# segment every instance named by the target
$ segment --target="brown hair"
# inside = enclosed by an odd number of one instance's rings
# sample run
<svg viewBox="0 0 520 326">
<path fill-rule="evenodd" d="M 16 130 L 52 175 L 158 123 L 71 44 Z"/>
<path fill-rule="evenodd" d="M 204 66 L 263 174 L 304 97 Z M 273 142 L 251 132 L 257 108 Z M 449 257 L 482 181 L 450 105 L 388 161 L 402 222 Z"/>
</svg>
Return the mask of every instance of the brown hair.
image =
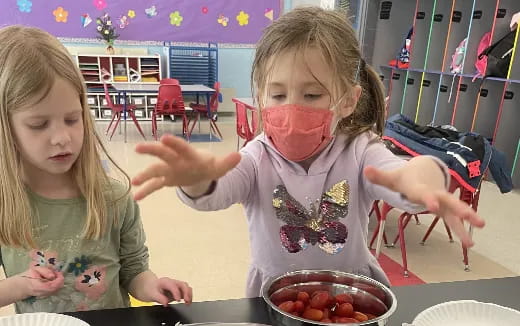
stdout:
<svg viewBox="0 0 520 326">
<path fill-rule="evenodd" d="M 108 154 L 96 132 L 86 97 L 86 87 L 81 73 L 67 50 L 55 37 L 39 29 L 21 26 L 11 26 L 0 29 L 0 201 L 0 244 L 10 246 L 35 247 L 33 228 L 33 218 L 36 213 L 32 211 L 22 175 L 21 160 L 11 128 L 10 117 L 14 111 L 30 106 L 46 97 L 50 91 L 56 79 L 60 78 L 71 84 L 77 93 L 83 109 L 82 116 L 84 131 L 84 138 L 81 151 L 72 168 L 72 172 L 83 197 L 85 198 L 87 211 L 83 233 L 87 239 L 97 239 L 107 228 L 110 220 L 108 210 L 111 201 L 121 199 L 129 193 L 129 187 L 124 195 L 117 199 L 111 194 L 109 177 L 102 166 L 100 153 L 110 160 L 129 183 L 129 177 L 117 165 Z"/>
<path fill-rule="evenodd" d="M 339 121 L 337 131 L 349 135 L 351 139 L 364 132 L 371 130 L 381 135 L 383 130 L 385 105 L 384 96 L 384 88 L 377 73 L 362 59 L 360 49 L 353 27 L 348 19 L 346 11 L 339 11 L 325 10 L 318 7 L 304 7 L 294 9 L 284 15 L 267 27 L 257 46 L 251 76 L 251 84 L 255 99 L 261 109 L 265 104 L 263 100 L 266 94 L 269 75 L 273 67 L 273 58 L 288 50 L 296 49 L 298 53 L 304 53 L 306 49 L 312 46 L 321 50 L 323 57 L 329 64 L 337 90 L 328 90 L 329 94 L 334 94 L 333 103 L 341 98 L 343 94 L 350 91 L 354 85 L 359 84 L 362 88 L 362 93 L 355 109 L 351 115 Z"/>
</svg>

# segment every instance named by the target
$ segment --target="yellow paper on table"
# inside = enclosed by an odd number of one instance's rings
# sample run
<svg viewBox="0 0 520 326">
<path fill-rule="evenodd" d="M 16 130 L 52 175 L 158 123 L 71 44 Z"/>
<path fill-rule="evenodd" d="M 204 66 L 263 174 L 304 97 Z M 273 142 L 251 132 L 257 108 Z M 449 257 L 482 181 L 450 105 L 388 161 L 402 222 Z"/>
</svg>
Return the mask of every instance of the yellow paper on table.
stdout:
<svg viewBox="0 0 520 326">
<path fill-rule="evenodd" d="M 155 303 L 148 302 L 144 302 L 140 301 L 133 297 L 129 295 L 130 299 L 130 306 L 133 307 L 149 306 L 153 306 L 154 304 Z"/>
</svg>

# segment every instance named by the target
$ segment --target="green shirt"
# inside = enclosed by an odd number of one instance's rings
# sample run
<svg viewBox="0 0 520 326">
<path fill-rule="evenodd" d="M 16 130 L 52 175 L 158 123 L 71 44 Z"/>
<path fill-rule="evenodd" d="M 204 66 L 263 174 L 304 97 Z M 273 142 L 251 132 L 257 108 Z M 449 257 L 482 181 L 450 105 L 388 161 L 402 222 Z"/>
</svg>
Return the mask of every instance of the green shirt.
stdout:
<svg viewBox="0 0 520 326">
<path fill-rule="evenodd" d="M 86 202 L 84 198 L 66 199 L 47 199 L 29 191 L 31 204 L 38 217 L 34 222 L 35 227 L 34 231 L 36 243 L 41 247 L 33 250 L 8 247 L 1 247 L 0 263 L 2 263 L 7 277 L 26 271 L 31 266 L 47 266 L 63 272 L 65 280 L 64 287 L 52 296 L 45 298 L 31 297 L 16 303 L 17 313 L 36 312 L 62 312 L 129 307 L 128 286 L 133 278 L 140 273 L 148 270 L 148 250 L 145 244 L 145 236 L 137 204 L 129 194 L 114 204 L 109 204 L 109 227 L 99 240 L 86 240 L 81 237 L 86 214 Z M 124 193 L 125 189 L 120 183 L 112 180 L 113 197 L 118 198 Z M 118 214 L 116 222 L 112 224 L 116 211 Z"/>
</svg>

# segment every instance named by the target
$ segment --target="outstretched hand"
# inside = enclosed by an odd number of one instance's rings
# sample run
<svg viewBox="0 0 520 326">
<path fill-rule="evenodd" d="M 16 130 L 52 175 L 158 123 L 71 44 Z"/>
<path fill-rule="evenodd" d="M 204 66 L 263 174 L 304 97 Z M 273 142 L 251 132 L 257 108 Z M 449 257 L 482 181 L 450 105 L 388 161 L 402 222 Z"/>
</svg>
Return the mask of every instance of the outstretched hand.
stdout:
<svg viewBox="0 0 520 326">
<path fill-rule="evenodd" d="M 189 186 L 194 185 L 200 182 L 216 180 L 224 175 L 238 164 L 241 157 L 239 153 L 235 152 L 222 157 L 218 157 L 206 151 L 196 149 L 181 138 L 169 135 L 161 137 L 160 142 L 146 143 L 141 143 L 136 146 L 136 152 L 142 154 L 148 154 L 159 158 L 160 162 L 151 165 L 132 179 L 133 186 L 141 186 L 134 195 L 135 200 L 140 200 L 146 197 L 152 193 L 166 186 Z"/>
<path fill-rule="evenodd" d="M 402 168 L 390 171 L 379 170 L 373 167 L 366 167 L 364 173 L 370 182 L 387 188 L 395 192 L 401 193 L 411 202 L 425 206 L 430 213 L 443 217 L 447 224 L 460 239 L 464 246 L 470 247 L 474 244 L 469 233 L 464 226 L 464 221 L 476 227 L 482 228 L 485 223 L 472 208 L 442 187 L 436 188 L 419 182 L 415 182 L 408 177 L 406 169 Z"/>
</svg>

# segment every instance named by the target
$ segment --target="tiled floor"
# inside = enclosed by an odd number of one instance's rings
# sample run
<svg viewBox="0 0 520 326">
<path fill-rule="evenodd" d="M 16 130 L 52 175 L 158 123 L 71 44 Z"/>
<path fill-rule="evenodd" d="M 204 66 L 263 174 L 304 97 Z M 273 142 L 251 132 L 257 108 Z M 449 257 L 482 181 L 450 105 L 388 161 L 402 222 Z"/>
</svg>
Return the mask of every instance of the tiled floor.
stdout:
<svg viewBox="0 0 520 326">
<path fill-rule="evenodd" d="M 235 205 L 226 210 L 208 213 L 195 211 L 183 205 L 177 198 L 173 189 L 165 189 L 142 201 L 140 206 L 151 255 L 151 268 L 159 275 L 170 276 L 188 281 L 193 287 L 196 301 L 236 298 L 243 297 L 249 257 L 249 247 L 246 223 L 241 206 Z M 421 217 L 421 225 L 411 224 L 406 231 L 407 249 L 410 269 L 426 282 L 439 282 L 520 275 L 520 256 L 517 249 L 520 242 L 520 215 L 517 204 L 520 199 L 520 192 L 501 195 L 493 184 L 487 183 L 483 186 L 478 212 L 487 220 L 487 227 L 474 233 L 476 245 L 470 252 L 471 272 L 463 271 L 461 247 L 456 243 L 449 243 L 443 228 L 439 227 L 439 232 L 434 232 L 425 246 L 418 245 L 419 240 L 425 232 L 431 218 Z M 135 155 L 134 145 L 142 139 L 131 122 L 128 127 L 128 143 L 123 142 L 123 136 L 116 132 L 112 141 L 106 143 L 108 148 L 119 164 L 132 176 L 153 161 L 150 157 Z M 194 143 L 195 147 L 207 149 L 217 154 L 224 154 L 236 150 L 236 140 L 233 118 L 221 118 L 218 123 L 224 135 L 224 142 Z M 158 123 L 163 132 L 178 133 L 180 129 L 179 123 Z M 400 249 L 396 248 L 384 248 L 384 253 L 400 263 Z M 394 214 L 387 224 L 389 234 L 395 234 L 396 219 Z M 146 135 L 151 135 L 149 123 L 142 123 Z M 207 133 L 208 125 L 204 120 L 201 126 L 202 133 Z M 11 309 L 2 309 L 0 314 L 12 313 Z M 99 122 L 100 131 L 105 129 L 107 124 Z"/>
</svg>

